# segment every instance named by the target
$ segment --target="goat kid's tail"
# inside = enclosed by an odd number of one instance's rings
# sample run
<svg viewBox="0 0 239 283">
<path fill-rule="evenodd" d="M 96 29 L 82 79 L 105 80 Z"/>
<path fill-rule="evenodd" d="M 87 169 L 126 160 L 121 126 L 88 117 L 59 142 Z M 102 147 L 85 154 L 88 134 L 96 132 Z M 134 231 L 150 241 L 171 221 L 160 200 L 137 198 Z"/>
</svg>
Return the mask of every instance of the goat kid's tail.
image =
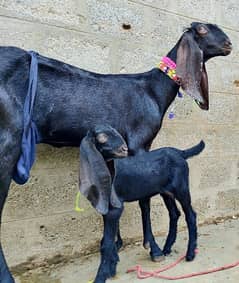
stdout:
<svg viewBox="0 0 239 283">
<path fill-rule="evenodd" d="M 187 159 L 193 156 L 197 155 L 202 152 L 202 151 L 205 147 L 205 144 L 203 140 L 201 140 L 198 144 L 190 148 L 185 150 L 181 150 L 180 155 L 181 153 L 181 156 L 185 159 Z"/>
</svg>

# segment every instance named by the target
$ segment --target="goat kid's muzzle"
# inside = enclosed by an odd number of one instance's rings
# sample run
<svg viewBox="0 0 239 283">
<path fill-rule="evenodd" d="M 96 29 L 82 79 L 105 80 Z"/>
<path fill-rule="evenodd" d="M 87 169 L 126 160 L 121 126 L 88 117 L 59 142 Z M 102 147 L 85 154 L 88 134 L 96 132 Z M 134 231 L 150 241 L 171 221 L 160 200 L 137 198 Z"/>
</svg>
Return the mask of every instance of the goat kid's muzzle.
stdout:
<svg viewBox="0 0 239 283">
<path fill-rule="evenodd" d="M 126 144 L 123 144 L 123 145 L 119 147 L 115 152 L 114 150 L 114 154 L 116 158 L 123 158 L 128 156 L 128 148 Z"/>
</svg>

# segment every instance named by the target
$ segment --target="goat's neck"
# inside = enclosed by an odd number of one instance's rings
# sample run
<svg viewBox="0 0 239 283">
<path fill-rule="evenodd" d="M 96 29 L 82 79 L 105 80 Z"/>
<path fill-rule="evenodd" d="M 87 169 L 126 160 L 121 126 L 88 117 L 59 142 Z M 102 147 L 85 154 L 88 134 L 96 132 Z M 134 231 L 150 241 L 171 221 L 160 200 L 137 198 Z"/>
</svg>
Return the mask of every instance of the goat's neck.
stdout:
<svg viewBox="0 0 239 283">
<path fill-rule="evenodd" d="M 178 85 L 171 79 L 168 76 L 158 69 L 154 69 L 154 76 L 153 83 L 152 83 L 156 99 L 163 118 L 164 115 L 168 108 L 175 98 L 177 94 L 179 89 L 179 85 Z M 175 62 L 176 62 L 178 44 L 166 55 Z"/>
</svg>

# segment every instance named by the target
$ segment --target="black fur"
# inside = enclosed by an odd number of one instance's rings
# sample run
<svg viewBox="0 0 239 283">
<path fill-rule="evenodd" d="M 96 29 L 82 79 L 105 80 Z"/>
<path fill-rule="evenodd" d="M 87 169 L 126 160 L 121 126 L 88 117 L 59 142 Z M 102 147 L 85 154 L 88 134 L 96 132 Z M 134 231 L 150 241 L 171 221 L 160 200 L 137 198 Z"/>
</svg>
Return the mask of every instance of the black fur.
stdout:
<svg viewBox="0 0 239 283">
<path fill-rule="evenodd" d="M 88 130 L 99 124 L 108 124 L 117 129 L 126 141 L 132 154 L 149 149 L 154 138 L 160 129 L 165 112 L 176 96 L 179 86 L 162 72 L 155 68 L 148 72 L 139 74 L 111 75 L 103 75 L 90 72 L 69 65 L 62 62 L 39 55 L 38 78 L 37 92 L 34 109 L 33 119 L 38 129 L 42 143 L 47 143 L 56 146 L 78 146 Z M 13 171 L 20 154 L 21 142 L 23 127 L 23 107 L 28 85 L 30 58 L 29 53 L 16 47 L 0 47 L 0 140 L 1 144 L 0 157 L 0 212 L 2 211 L 8 191 Z M 186 35 L 191 41 L 195 41 L 194 47 L 199 48 L 203 53 L 203 62 L 215 56 L 224 56 L 230 53 L 230 40 L 217 26 L 209 24 L 193 23 L 178 42 L 167 55 L 174 61 L 180 60 L 180 66 L 184 66 L 178 51 L 181 41 Z M 10 283 L 14 282 L 9 272 L 0 245 L 0 278 L 3 283 Z M 143 213 L 144 225 L 146 233 L 144 234 L 145 242 L 150 242 L 149 236 L 152 232 L 146 227 L 150 227 L 146 211 L 149 210 L 149 199 L 141 200 L 141 207 L 144 207 Z M 201 108 L 208 109 L 208 100 L 201 97 L 198 103 Z M 197 28 L 203 25 L 208 31 L 207 35 L 200 36 Z M 182 76 L 182 82 L 186 80 Z M 203 89 L 207 89 L 203 83 Z M 199 64 L 196 68 L 200 68 Z"/>
<path fill-rule="evenodd" d="M 116 208 L 111 207 L 108 212 L 104 217 L 104 235 L 101 244 L 101 261 L 96 278 L 94 282 L 105 282 L 106 278 L 116 275 L 116 266 L 119 259 L 117 251 L 119 247 L 114 241 L 117 234 L 120 218 L 123 210 L 123 203 L 135 201 L 151 197 L 160 194 L 165 200 L 166 205 L 169 212 L 170 220 L 169 230 L 166 242 L 162 252 L 156 245 L 151 247 L 151 255 L 155 260 L 159 260 L 164 255 L 171 253 L 171 248 L 176 239 L 177 231 L 177 223 L 180 213 L 176 205 L 175 198 L 179 201 L 185 214 L 189 234 L 189 238 L 186 258 L 189 262 L 195 258 L 195 250 L 197 246 L 197 237 L 196 214 L 191 205 L 191 199 L 189 189 L 189 168 L 186 159 L 198 154 L 204 149 L 205 145 L 202 140 L 198 145 L 186 150 L 180 150 L 169 147 L 148 152 L 144 152 L 131 157 L 125 158 L 120 162 L 115 159 L 115 176 L 113 182 L 113 187 L 122 205 L 122 207 Z M 155 241 L 152 233 L 150 241 Z M 150 215 L 147 216 L 150 224 Z"/>
</svg>

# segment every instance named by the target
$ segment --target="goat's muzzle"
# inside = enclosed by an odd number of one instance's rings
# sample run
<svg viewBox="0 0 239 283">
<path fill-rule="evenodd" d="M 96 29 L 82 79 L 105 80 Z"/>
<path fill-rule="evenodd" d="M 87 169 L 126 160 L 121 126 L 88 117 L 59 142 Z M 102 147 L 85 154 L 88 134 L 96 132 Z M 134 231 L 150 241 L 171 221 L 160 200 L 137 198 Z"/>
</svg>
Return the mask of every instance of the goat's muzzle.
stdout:
<svg viewBox="0 0 239 283">
<path fill-rule="evenodd" d="M 115 151 L 115 156 L 116 158 L 120 158 L 127 157 L 128 155 L 128 148 L 126 144 L 124 144 L 118 148 L 119 149 Z"/>
<path fill-rule="evenodd" d="M 225 55 L 229 55 L 231 53 L 232 49 L 232 44 L 230 40 L 228 40 L 230 39 L 226 40 L 222 49 L 224 54 Z"/>
<path fill-rule="evenodd" d="M 209 108 L 208 103 L 203 103 L 196 99 L 194 99 L 194 100 L 199 107 L 203 110 L 208 110 Z"/>
</svg>

